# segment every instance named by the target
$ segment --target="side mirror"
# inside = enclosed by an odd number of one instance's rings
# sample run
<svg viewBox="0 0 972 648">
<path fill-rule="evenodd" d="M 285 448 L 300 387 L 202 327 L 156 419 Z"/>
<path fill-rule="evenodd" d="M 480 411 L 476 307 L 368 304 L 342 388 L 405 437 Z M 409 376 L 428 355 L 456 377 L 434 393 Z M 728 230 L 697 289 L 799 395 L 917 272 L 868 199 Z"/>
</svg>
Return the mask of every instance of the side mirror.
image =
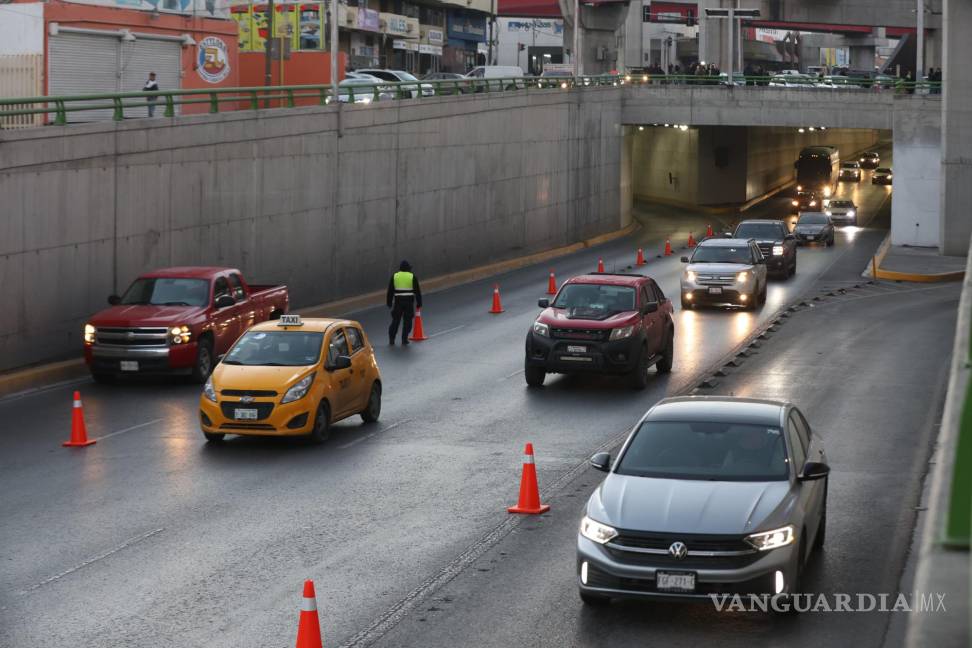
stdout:
<svg viewBox="0 0 972 648">
<path fill-rule="evenodd" d="M 686 256 L 682 256 L 679 260 L 683 263 L 689 263 L 689 258 Z"/>
<path fill-rule="evenodd" d="M 659 306 L 658 302 L 648 302 L 643 305 L 641 310 L 642 314 L 646 314 L 653 313 L 658 311 Z"/>
<path fill-rule="evenodd" d="M 804 464 L 803 469 L 798 477 L 799 481 L 809 481 L 818 480 L 826 477 L 829 475 L 830 469 L 829 465 L 819 462 L 809 461 Z"/>
<path fill-rule="evenodd" d="M 327 368 L 332 371 L 346 369 L 351 367 L 351 361 L 350 357 L 346 356 L 338 356 L 331 365 Z"/>
<path fill-rule="evenodd" d="M 605 452 L 599 452 L 592 456 L 589 461 L 591 466 L 600 471 L 607 472 L 610 470 L 611 457 L 609 453 Z"/>
<path fill-rule="evenodd" d="M 109 304 L 110 305 L 114 306 L 115 305 L 119 305 L 121 302 L 121 297 L 117 295 L 110 295 L 107 300 Z"/>
<path fill-rule="evenodd" d="M 214 304 L 217 309 L 221 309 L 227 307 L 235 305 L 236 302 L 232 296 L 224 294 L 216 298 Z"/>
<path fill-rule="evenodd" d="M 547 298 L 542 298 L 538 300 L 538 307 L 543 308 L 548 308 L 550 305 L 550 300 Z"/>
</svg>

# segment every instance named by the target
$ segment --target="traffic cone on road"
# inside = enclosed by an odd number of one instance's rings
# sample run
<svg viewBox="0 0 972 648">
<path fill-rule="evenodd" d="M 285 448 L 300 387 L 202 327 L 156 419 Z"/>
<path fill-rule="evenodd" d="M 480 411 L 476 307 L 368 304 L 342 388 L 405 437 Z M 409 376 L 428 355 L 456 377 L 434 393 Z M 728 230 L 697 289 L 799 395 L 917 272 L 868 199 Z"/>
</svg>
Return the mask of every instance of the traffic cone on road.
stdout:
<svg viewBox="0 0 972 648">
<path fill-rule="evenodd" d="M 547 293 L 549 295 L 555 295 L 557 291 L 557 287 L 556 283 L 555 274 L 552 269 L 549 274 Z"/>
<path fill-rule="evenodd" d="M 637 266 L 641 266 L 646 265 L 645 257 L 644 256 L 643 249 L 639 248 L 637 251 L 636 264 Z"/>
<path fill-rule="evenodd" d="M 412 341 L 423 341 L 428 339 L 424 332 L 423 322 L 420 308 L 415 312 L 414 323 L 414 327 L 412 333 L 408 339 Z"/>
<path fill-rule="evenodd" d="M 670 240 L 666 240 L 664 251 L 664 256 L 671 256 L 672 254 L 672 249 L 671 245 Z"/>
<path fill-rule="evenodd" d="M 706 237 L 712 237 L 713 235 L 713 230 L 711 224 L 707 225 L 706 233 Z"/>
<path fill-rule="evenodd" d="M 688 248 L 692 248 L 696 247 L 696 242 L 694 238 L 692 233 L 690 232 L 688 237 L 687 246 Z"/>
<path fill-rule="evenodd" d="M 323 648 L 319 619 L 317 609 L 313 580 L 305 580 L 303 590 L 303 598 L 300 612 L 296 643 L 296 648 Z"/>
<path fill-rule="evenodd" d="M 518 504 L 508 508 L 508 513 L 527 514 L 541 514 L 550 510 L 550 505 L 541 504 L 540 500 L 537 477 L 534 459 L 534 453 L 532 443 L 526 443 L 524 460 L 522 470 Z"/>
<path fill-rule="evenodd" d="M 499 288 L 498 284 L 494 284 L 494 289 L 493 293 L 492 306 L 489 312 L 492 314 L 498 314 L 504 312 L 501 304 Z"/>
<path fill-rule="evenodd" d="M 82 402 L 79 391 L 75 391 L 73 395 L 72 427 L 70 440 L 62 443 L 62 446 L 69 447 L 82 447 L 95 444 L 97 440 L 88 440 L 84 419 Z"/>
<path fill-rule="evenodd" d="M 598 260 L 597 271 L 599 273 L 604 273 L 605 269 L 604 266 L 603 259 L 599 258 Z"/>
</svg>

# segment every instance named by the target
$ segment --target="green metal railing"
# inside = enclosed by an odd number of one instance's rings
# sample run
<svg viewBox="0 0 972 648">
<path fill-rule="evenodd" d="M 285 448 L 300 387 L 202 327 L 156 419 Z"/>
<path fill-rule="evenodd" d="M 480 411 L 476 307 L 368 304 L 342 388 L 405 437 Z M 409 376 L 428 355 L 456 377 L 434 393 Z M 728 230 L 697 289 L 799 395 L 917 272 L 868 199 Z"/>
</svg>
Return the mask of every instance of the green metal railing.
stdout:
<svg viewBox="0 0 972 648">
<path fill-rule="evenodd" d="M 230 106 L 235 110 L 322 105 L 338 101 L 344 103 L 368 103 L 389 100 L 487 92 L 567 89 L 596 86 L 621 86 L 662 85 L 678 88 L 692 88 L 700 86 L 786 88 L 805 88 L 820 91 L 853 91 L 872 90 L 914 94 L 940 94 L 942 83 L 925 81 L 907 82 L 895 79 L 824 79 L 786 75 L 754 76 L 734 75 L 734 82 L 730 84 L 727 75 L 656 75 L 643 74 L 492 78 L 486 79 L 472 78 L 411 82 L 383 82 L 370 85 L 340 85 L 335 99 L 331 85 L 302 85 L 172 90 L 168 91 L 33 97 L 0 99 L 0 128 L 8 118 L 39 115 L 57 126 L 67 124 L 71 114 L 95 111 L 111 111 L 113 120 L 120 121 L 152 103 L 166 117 L 174 117 L 178 106 L 207 105 L 209 113 L 217 113 Z"/>
</svg>

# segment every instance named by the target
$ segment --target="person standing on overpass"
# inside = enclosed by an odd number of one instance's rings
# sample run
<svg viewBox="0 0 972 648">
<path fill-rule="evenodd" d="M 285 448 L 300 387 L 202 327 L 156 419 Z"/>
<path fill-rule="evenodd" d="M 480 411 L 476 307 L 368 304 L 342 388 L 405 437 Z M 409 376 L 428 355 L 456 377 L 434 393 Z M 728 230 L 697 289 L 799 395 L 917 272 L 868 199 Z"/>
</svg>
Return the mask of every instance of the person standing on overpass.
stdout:
<svg viewBox="0 0 972 648">
<path fill-rule="evenodd" d="M 422 297 L 418 280 L 412 272 L 412 268 L 408 261 L 402 259 L 398 271 L 391 276 L 388 287 L 386 302 L 391 311 L 391 323 L 388 331 L 389 345 L 394 345 L 400 322 L 402 326 L 402 345 L 406 347 L 409 343 L 408 338 L 412 328 L 412 322 L 415 310 L 422 307 Z"/>
<path fill-rule="evenodd" d="M 147 80 L 143 87 L 143 92 L 154 92 L 159 91 L 159 86 L 156 79 L 156 72 L 150 72 Z M 146 98 L 148 106 L 148 117 L 154 117 L 155 107 L 157 100 L 157 96 L 148 96 Z"/>
</svg>

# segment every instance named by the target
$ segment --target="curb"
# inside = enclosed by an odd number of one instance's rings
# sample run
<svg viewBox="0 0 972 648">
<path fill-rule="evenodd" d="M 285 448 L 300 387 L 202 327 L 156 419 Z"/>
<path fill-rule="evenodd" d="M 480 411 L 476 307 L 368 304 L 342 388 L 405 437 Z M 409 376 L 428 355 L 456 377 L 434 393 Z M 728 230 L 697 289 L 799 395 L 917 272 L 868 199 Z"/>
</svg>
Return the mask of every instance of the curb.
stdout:
<svg viewBox="0 0 972 648">
<path fill-rule="evenodd" d="M 593 237 L 570 245 L 432 278 L 422 282 L 426 293 L 431 293 L 556 258 L 627 236 L 637 230 L 641 226 L 634 222 L 621 229 Z M 87 369 L 82 357 L 14 370 L 0 375 L 0 398 L 42 387 L 87 376 Z M 385 303 L 386 292 L 382 290 L 330 302 L 311 306 L 293 311 L 307 317 L 338 316 Z"/>
<path fill-rule="evenodd" d="M 883 269 L 881 265 L 891 246 L 891 235 L 890 231 L 876 253 L 872 258 L 870 266 L 863 272 L 862 276 L 880 279 L 921 283 L 931 283 L 957 281 L 963 280 L 965 276 L 965 271 L 957 271 L 941 273 L 907 273 Z"/>
</svg>

